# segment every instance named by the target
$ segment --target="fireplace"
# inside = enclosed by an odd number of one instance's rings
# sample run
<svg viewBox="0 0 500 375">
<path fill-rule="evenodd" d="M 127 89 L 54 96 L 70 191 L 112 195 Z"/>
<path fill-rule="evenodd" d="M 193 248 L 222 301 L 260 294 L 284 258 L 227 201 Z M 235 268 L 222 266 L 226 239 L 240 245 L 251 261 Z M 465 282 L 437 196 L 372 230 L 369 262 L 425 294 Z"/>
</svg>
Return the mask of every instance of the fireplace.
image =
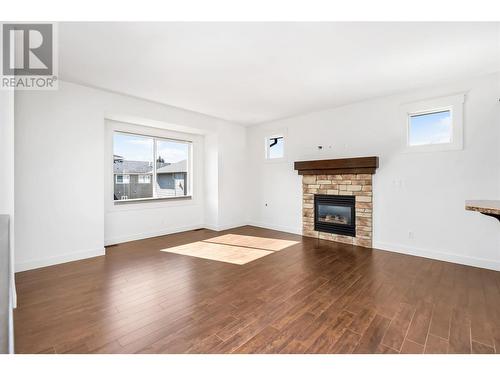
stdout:
<svg viewBox="0 0 500 375">
<path fill-rule="evenodd" d="M 303 227 L 302 234 L 305 236 L 371 248 L 372 244 L 372 228 L 373 200 L 372 177 L 379 165 L 378 157 L 374 156 L 353 158 L 303 161 L 296 161 L 294 167 L 302 177 L 302 219 Z"/>
<path fill-rule="evenodd" d="M 326 195 L 316 194 L 314 197 L 314 231 L 323 232 L 348 236 L 355 237 L 356 233 L 355 200 L 355 196 L 350 195 Z"/>
</svg>

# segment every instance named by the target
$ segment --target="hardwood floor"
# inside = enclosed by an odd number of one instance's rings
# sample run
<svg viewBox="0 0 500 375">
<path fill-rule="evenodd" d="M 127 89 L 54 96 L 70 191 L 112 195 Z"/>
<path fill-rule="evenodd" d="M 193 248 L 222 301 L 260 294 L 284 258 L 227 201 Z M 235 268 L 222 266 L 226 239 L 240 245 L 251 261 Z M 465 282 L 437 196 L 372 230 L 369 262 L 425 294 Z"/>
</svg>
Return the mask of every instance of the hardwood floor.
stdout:
<svg viewBox="0 0 500 375">
<path fill-rule="evenodd" d="M 314 239 L 253 227 L 242 227 L 223 232 L 200 230 L 126 243 L 108 248 L 105 256 L 15 274 L 18 291 L 18 307 L 15 313 L 15 344 L 17 353 L 494 353 L 500 351 L 500 273 L 476 268 Z M 243 265 L 238 265 L 164 252 L 159 250 L 219 236 L 228 233 L 297 241 L 299 243 Z"/>
</svg>

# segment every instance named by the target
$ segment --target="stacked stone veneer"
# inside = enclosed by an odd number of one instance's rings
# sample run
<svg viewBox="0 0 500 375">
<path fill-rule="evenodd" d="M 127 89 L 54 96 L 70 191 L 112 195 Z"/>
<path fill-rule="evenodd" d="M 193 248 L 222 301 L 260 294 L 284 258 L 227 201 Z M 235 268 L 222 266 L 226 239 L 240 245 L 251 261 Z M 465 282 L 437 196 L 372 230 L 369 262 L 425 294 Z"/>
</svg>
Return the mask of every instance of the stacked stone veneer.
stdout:
<svg viewBox="0 0 500 375">
<path fill-rule="evenodd" d="M 373 211 L 372 194 L 372 174 L 340 174 L 336 175 L 303 175 L 303 236 L 318 237 L 322 239 L 334 241 L 366 247 L 372 247 L 372 215 Z M 343 195 L 355 195 L 356 235 L 355 237 L 319 232 L 314 230 L 314 194 Z"/>
</svg>

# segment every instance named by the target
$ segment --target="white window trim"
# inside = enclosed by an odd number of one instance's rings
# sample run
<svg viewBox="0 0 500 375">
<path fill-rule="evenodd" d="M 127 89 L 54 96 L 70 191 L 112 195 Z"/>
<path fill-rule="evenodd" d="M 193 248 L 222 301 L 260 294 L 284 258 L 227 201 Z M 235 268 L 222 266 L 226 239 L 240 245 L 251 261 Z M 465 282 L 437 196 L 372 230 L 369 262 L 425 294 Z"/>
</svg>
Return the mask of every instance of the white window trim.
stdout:
<svg viewBox="0 0 500 375">
<path fill-rule="evenodd" d="M 440 151 L 463 150 L 463 104 L 465 100 L 465 93 L 464 93 L 405 104 L 401 106 L 401 118 L 400 122 L 404 125 L 403 147 L 406 152 L 435 152 Z M 450 110 L 452 123 L 452 131 L 451 142 L 447 143 L 420 145 L 415 145 L 411 146 L 409 143 L 410 129 L 410 116 L 420 114 L 431 113 Z"/>
<path fill-rule="evenodd" d="M 115 176 L 115 180 L 116 184 L 130 184 L 130 175 L 128 174 L 116 174 Z M 120 183 L 118 180 L 118 176 L 122 176 L 122 180 Z M 126 183 L 125 180 L 125 176 L 126 178 Z"/>
<path fill-rule="evenodd" d="M 264 157 L 266 161 L 271 162 L 281 161 L 285 160 L 286 152 L 286 136 L 284 132 L 276 132 L 265 136 L 264 141 Z M 274 158 L 270 158 L 270 146 L 269 148 L 270 138 L 281 137 L 283 138 L 283 155 L 280 157 Z"/>
</svg>

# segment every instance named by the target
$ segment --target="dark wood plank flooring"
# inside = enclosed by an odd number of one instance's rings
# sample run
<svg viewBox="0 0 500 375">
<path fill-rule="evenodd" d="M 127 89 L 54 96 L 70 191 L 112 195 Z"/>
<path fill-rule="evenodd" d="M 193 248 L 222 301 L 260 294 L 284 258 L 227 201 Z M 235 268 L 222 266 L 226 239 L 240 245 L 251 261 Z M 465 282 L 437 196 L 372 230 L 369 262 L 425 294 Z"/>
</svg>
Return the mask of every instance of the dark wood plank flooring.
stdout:
<svg viewBox="0 0 500 375">
<path fill-rule="evenodd" d="M 126 243 L 107 248 L 106 256 L 58 265 L 16 274 L 19 306 L 15 312 L 15 345 L 17 353 L 494 353 L 500 351 L 500 272 L 324 241 L 253 227 L 242 227 L 223 232 L 199 230 Z M 242 266 L 162 252 L 161 249 L 221 235 L 231 233 L 263 237 L 297 240 L 298 244 Z"/>
</svg>

